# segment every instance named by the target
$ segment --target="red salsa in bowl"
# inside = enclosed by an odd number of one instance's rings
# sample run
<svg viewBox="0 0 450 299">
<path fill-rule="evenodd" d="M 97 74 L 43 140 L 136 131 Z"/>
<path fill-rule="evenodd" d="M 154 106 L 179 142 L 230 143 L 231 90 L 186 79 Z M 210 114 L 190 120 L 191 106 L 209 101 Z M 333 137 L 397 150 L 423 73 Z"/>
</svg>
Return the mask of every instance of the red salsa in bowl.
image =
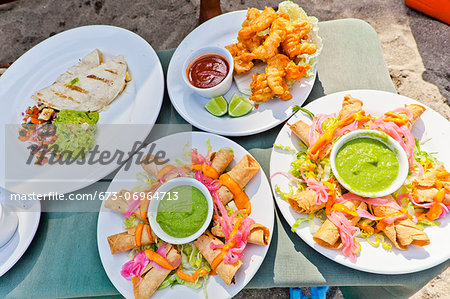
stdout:
<svg viewBox="0 0 450 299">
<path fill-rule="evenodd" d="M 216 54 L 206 54 L 201 56 L 196 59 L 191 63 L 186 71 L 189 82 L 194 86 L 198 88 L 210 88 L 216 86 L 224 80 L 230 71 L 230 67 L 227 59 L 220 55 Z"/>
</svg>

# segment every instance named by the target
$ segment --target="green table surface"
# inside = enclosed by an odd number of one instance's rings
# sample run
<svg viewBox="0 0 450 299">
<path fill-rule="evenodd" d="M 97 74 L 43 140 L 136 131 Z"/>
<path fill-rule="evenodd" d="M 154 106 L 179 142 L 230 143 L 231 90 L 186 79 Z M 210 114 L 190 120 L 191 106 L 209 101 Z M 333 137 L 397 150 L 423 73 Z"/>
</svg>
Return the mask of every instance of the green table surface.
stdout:
<svg viewBox="0 0 450 299">
<path fill-rule="evenodd" d="M 109 297 L 119 297 L 118 293 L 109 280 L 103 268 L 98 254 L 96 234 L 98 213 L 88 212 L 55 212 L 42 212 L 40 224 L 34 239 L 27 251 L 16 265 L 0 278 L 0 298 Z M 290 228 L 277 209 L 272 239 L 267 256 L 259 270 L 246 288 L 256 288 L 332 285 L 339 286 L 346 297 L 353 298 L 403 298 L 408 297 L 449 266 L 450 260 L 430 269 L 415 273 L 400 275 L 383 275 L 366 273 L 343 266 L 321 255 L 300 239 Z M 325 42 L 318 66 L 318 76 L 307 103 L 327 94 L 343 90 L 360 89 L 375 89 L 396 93 L 384 62 L 378 36 L 372 27 L 363 21 L 355 19 L 345 19 L 320 23 L 320 34 Z M 265 132 L 247 137 L 231 138 L 247 149 L 258 159 L 267 175 L 271 148 L 282 125 Z M 186 124 L 172 106 L 166 91 L 163 104 L 157 123 Z M 96 190 L 107 191 L 112 175 L 77 192 L 78 193 L 92 193 Z M 167 69 L 173 50 L 158 52 L 164 71 Z M 52 211 L 51 204 L 44 209 Z"/>
</svg>

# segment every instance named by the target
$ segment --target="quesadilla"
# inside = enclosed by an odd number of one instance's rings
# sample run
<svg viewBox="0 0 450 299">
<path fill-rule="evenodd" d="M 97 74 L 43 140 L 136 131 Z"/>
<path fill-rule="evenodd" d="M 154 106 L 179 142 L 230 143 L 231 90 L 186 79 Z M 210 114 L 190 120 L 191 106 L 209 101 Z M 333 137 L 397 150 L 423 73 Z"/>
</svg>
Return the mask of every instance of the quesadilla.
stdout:
<svg viewBox="0 0 450 299">
<path fill-rule="evenodd" d="M 90 53 L 83 58 L 76 64 L 68 69 L 65 73 L 61 74 L 54 82 L 66 82 L 66 81 L 70 82 L 74 77 L 84 73 L 91 69 L 100 65 L 103 61 L 103 54 L 97 49 L 96 49 Z"/>
<path fill-rule="evenodd" d="M 90 54 L 81 61 L 59 77 L 56 82 L 33 95 L 32 99 L 49 107 L 60 110 L 93 111 L 98 111 L 111 103 L 119 94 L 124 88 L 126 83 L 127 65 L 125 58 L 121 55 L 117 56 L 112 59 L 91 68 L 89 67 L 101 61 L 101 53 L 97 50 Z"/>
</svg>

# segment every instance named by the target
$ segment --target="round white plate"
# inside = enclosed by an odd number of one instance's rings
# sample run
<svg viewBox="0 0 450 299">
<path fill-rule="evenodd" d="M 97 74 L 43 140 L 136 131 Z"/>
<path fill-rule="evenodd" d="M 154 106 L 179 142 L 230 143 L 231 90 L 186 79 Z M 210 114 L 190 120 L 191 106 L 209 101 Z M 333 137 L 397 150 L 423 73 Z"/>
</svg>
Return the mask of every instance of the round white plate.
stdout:
<svg viewBox="0 0 450 299">
<path fill-rule="evenodd" d="M 103 266 L 110 280 L 120 293 L 127 298 L 133 298 L 132 283 L 120 275 L 121 267 L 129 260 L 127 256 L 128 252 L 111 255 L 106 237 L 125 231 L 123 215 L 107 209 L 102 205 L 98 220 L 97 234 L 98 248 Z M 229 167 L 234 166 L 244 155 L 249 154 L 245 149 L 236 143 L 224 137 L 202 132 L 188 132 L 171 135 L 157 140 L 155 152 L 160 149 L 168 153 L 166 157 L 173 159 L 183 157 L 183 148 L 189 141 L 189 148 L 197 148 L 200 153 L 207 154 L 206 142 L 209 138 L 213 150 L 217 150 L 223 147 L 231 147 L 234 151 L 235 157 Z M 217 298 L 228 298 L 234 296 L 248 283 L 258 270 L 268 250 L 268 246 L 260 246 L 249 243 L 242 259 L 243 264 L 235 276 L 235 284 L 228 286 L 217 276 L 210 276 L 206 288 L 210 297 Z M 246 192 L 253 203 L 251 217 L 258 223 L 265 225 L 270 231 L 272 237 L 274 220 L 274 208 L 268 181 L 261 169 L 245 188 Z M 122 168 L 117 174 L 109 187 L 108 192 L 118 192 L 123 189 L 131 189 L 140 183 L 136 180 L 136 173 L 144 171 L 140 165 L 134 164 L 127 172 Z M 196 290 L 180 285 L 174 287 L 156 291 L 152 298 L 204 298 L 203 289 Z M 143 153 L 148 151 L 144 148 Z"/>
<path fill-rule="evenodd" d="M 314 242 L 307 223 L 301 224 L 296 233 L 308 244 L 320 253 L 334 261 L 352 268 L 368 272 L 384 274 L 399 274 L 415 272 L 429 268 L 445 261 L 450 258 L 450 215 L 440 220 L 442 226 L 426 227 L 425 231 L 431 240 L 431 244 L 423 247 L 412 246 L 406 251 L 394 249 L 387 251 L 380 247 L 376 248 L 360 238 L 362 248 L 356 262 L 352 262 L 344 256 L 340 250 L 333 250 L 322 247 Z M 331 94 L 317 99 L 304 107 L 316 114 L 327 114 L 339 112 L 344 95 L 350 94 L 364 102 L 363 109 L 374 116 L 381 116 L 384 112 L 412 103 L 424 105 L 404 96 L 386 92 L 371 90 L 352 90 Z M 450 137 L 450 123 L 438 113 L 427 107 L 427 109 L 413 127 L 412 132 L 415 137 L 424 140 L 430 139 L 421 148 L 429 152 L 438 152 L 435 156 L 438 160 L 444 163 L 447 169 L 450 169 L 450 151 L 448 150 Z M 287 172 L 290 168 L 290 164 L 295 157 L 290 153 L 273 148 L 270 166 L 270 174 L 280 171 Z M 292 226 L 297 218 L 306 217 L 292 210 L 289 204 L 274 191 L 276 202 L 282 214 L 288 223 Z M 280 132 L 275 142 L 278 145 L 284 145 L 299 149 L 298 143 L 299 139 L 292 133 L 286 124 Z M 276 183 L 282 190 L 288 191 L 288 180 L 284 177 L 279 175 L 274 177 L 271 183 L 273 190 Z M 299 111 L 288 122 L 292 124 L 299 120 L 311 124 L 311 119 Z M 316 225 L 321 224 L 316 218 Z"/>
<path fill-rule="evenodd" d="M 126 89 L 100 114 L 96 136 L 96 144 L 100 145 L 100 150 L 111 149 L 119 149 L 127 154 L 134 141 L 143 141 L 151 130 L 159 113 L 163 98 L 164 88 L 164 77 L 160 62 L 153 48 L 143 39 L 133 32 L 117 27 L 101 25 L 94 25 L 72 29 L 53 36 L 35 46 L 18 59 L 0 78 L 0 102 L 3 107 L 0 111 L 0 154 L 1 164 L 5 165 L 5 155 L 7 156 L 6 174 L 2 171 L 0 175 L 0 186 L 5 187 L 5 176 L 8 181 L 6 187 L 13 191 L 23 193 L 29 190 L 41 193 L 52 192 L 65 193 L 80 189 L 105 176 L 118 167 L 117 163 L 86 165 L 47 165 L 41 166 L 25 165 L 29 152 L 25 143 L 18 141 L 17 127 L 10 130 L 10 124 L 19 124 L 23 121 L 21 114 L 27 107 L 35 104 L 31 97 L 33 93 L 51 84 L 58 76 L 75 63 L 96 48 L 103 52 L 107 60 L 121 53 L 125 56 L 132 79 L 127 85 Z M 18 181 L 28 181 L 28 185 L 9 182 L 14 179 Z M 5 153 L 5 133 L 8 140 L 7 148 Z M 30 184 L 32 180 L 40 180 L 40 183 Z M 55 178 L 60 179 L 60 183 L 55 182 Z"/>
<path fill-rule="evenodd" d="M 0 248 L 0 277 L 8 271 L 21 258 L 33 239 L 38 227 L 41 213 L 41 208 L 40 201 L 29 201 L 17 203 L 17 202 L 6 201 L 9 208 L 18 215 L 18 226 L 15 233 L 9 242 Z M 0 196 L 4 198 L 5 191 L 0 188 Z"/>
<path fill-rule="evenodd" d="M 274 127 L 284 121 L 292 115 L 291 108 L 295 105 L 302 105 L 307 98 L 313 86 L 316 74 L 310 78 L 303 78 L 297 81 L 290 89 L 293 97 L 290 101 L 283 101 L 276 98 L 260 104 L 259 109 L 254 109 L 248 115 L 237 118 L 232 118 L 227 115 L 222 117 L 216 117 L 207 112 L 204 107 L 210 99 L 202 97 L 194 93 L 185 83 L 182 77 L 183 65 L 189 54 L 201 47 L 212 45 L 222 47 L 237 42 L 237 34 L 246 16 L 246 11 L 235 11 L 218 16 L 204 23 L 192 31 L 180 44 L 173 55 L 168 68 L 167 81 L 168 93 L 173 105 L 181 116 L 192 125 L 206 131 L 227 136 L 244 136 L 259 133 Z M 224 95 L 228 102 L 234 93 L 240 94 L 233 81 L 232 88 Z"/>
</svg>

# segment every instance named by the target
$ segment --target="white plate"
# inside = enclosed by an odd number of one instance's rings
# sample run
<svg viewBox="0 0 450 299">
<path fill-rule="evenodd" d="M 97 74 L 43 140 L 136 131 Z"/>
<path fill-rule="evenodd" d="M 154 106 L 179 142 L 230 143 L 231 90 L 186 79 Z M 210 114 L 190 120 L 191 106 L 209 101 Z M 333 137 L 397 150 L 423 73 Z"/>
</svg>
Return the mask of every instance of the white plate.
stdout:
<svg viewBox="0 0 450 299">
<path fill-rule="evenodd" d="M 340 250 L 333 250 L 322 247 L 314 242 L 307 223 L 301 225 L 297 233 L 305 242 L 320 253 L 334 261 L 352 268 L 368 272 L 384 274 L 399 274 L 415 272 L 427 269 L 445 261 L 450 258 L 450 215 L 438 221 L 442 222 L 440 227 L 426 227 L 425 231 L 430 238 L 431 244 L 423 247 L 411 246 L 405 251 L 395 249 L 387 251 L 380 247 L 375 248 L 365 241 L 361 241 L 361 251 L 355 263 L 344 257 Z M 317 99 L 304 107 L 316 114 L 322 114 L 337 113 L 341 108 L 343 97 L 348 94 L 363 101 L 363 109 L 368 113 L 378 116 L 391 109 L 401 107 L 405 104 L 417 104 L 424 105 L 404 96 L 386 92 L 371 90 L 352 90 L 331 94 Z M 413 127 L 412 132 L 415 137 L 425 140 L 431 137 L 421 148 L 429 152 L 438 152 L 436 158 L 444 163 L 447 169 L 450 169 L 450 151 L 448 150 L 450 137 L 450 123 L 438 113 L 427 107 L 427 109 Z M 270 174 L 280 171 L 287 172 L 290 168 L 290 164 L 293 158 L 292 154 L 273 148 L 271 157 Z M 287 201 L 284 200 L 274 191 L 277 204 L 287 222 L 292 226 L 297 218 L 304 217 L 304 214 L 299 214 L 293 211 Z M 280 145 L 287 145 L 298 149 L 298 138 L 290 133 L 290 129 L 285 124 L 274 143 Z M 282 190 L 288 190 L 288 180 L 282 176 L 275 176 L 272 181 L 272 189 L 277 183 Z M 299 111 L 288 122 L 292 124 L 301 119 L 310 125 L 312 120 Z"/>
<path fill-rule="evenodd" d="M 22 256 L 30 244 L 37 230 L 39 223 L 41 212 L 41 208 L 40 201 L 28 201 L 19 203 L 15 202 L 7 201 L 9 208 L 17 214 L 18 218 L 18 226 L 15 233 L 9 242 L 0 248 L 0 277 L 8 271 Z M 6 192 L 0 188 L 0 196 L 4 196 Z"/>
<path fill-rule="evenodd" d="M 122 94 L 117 97 L 105 111 L 101 111 L 98 129 L 96 135 L 96 143 L 102 148 L 116 148 L 126 152 L 131 149 L 132 141 L 143 141 L 151 130 L 159 113 L 163 98 L 164 86 L 164 78 L 160 62 L 154 50 L 144 39 L 132 32 L 118 27 L 97 25 L 72 29 L 53 36 L 35 46 L 18 59 L 0 78 L 0 103 L 3 107 L 0 111 L 0 154 L 1 164 L 5 165 L 5 124 L 21 124 L 21 113 L 36 103 L 29 97 L 35 92 L 49 85 L 68 68 L 96 48 L 103 52 L 107 59 L 120 54 L 125 56 L 132 79 Z M 50 191 L 61 193 L 67 193 L 84 187 L 112 172 L 118 166 L 115 162 L 107 165 L 59 166 L 51 165 L 28 167 L 22 174 L 23 181 L 32 179 L 49 180 L 49 183 L 35 184 L 29 188 L 23 185 L 19 191 L 29 189 L 44 193 Z M 17 133 L 14 131 L 7 142 L 15 141 L 12 145 L 8 143 L 8 147 L 14 154 L 14 160 L 8 153 L 8 163 L 17 163 L 8 168 L 8 178 L 15 177 L 14 169 L 22 169 L 29 154 L 25 144 L 17 140 Z M 0 175 L 0 186 L 5 186 L 4 171 Z M 55 177 L 68 181 L 55 185 Z"/>
<path fill-rule="evenodd" d="M 103 266 L 110 280 L 120 293 L 127 298 L 133 298 L 132 283 L 120 275 L 121 267 L 129 260 L 127 256 L 128 252 L 111 255 L 108 243 L 107 237 L 124 231 L 124 218 L 122 214 L 113 212 L 102 205 L 98 220 L 97 234 L 98 248 Z M 191 147 L 198 149 L 199 153 L 207 153 L 206 140 L 210 140 L 213 150 L 217 150 L 223 147 L 231 147 L 234 151 L 235 157 L 230 167 L 234 166 L 244 155 L 249 154 L 243 147 L 228 139 L 220 136 L 199 132 L 188 132 L 167 136 L 156 141 L 156 150 L 161 149 L 165 150 L 172 159 L 183 156 L 183 147 L 188 141 Z M 235 276 L 236 283 L 228 286 L 217 276 L 210 276 L 207 285 L 207 292 L 211 298 L 226 298 L 234 296 L 248 283 L 258 270 L 268 250 L 268 246 L 260 246 L 249 243 L 242 258 L 243 264 Z M 265 225 L 270 231 L 272 237 L 274 218 L 274 208 L 268 181 L 261 169 L 246 187 L 246 192 L 253 203 L 251 217 L 258 223 Z M 139 165 L 134 164 L 128 171 L 120 170 L 117 174 L 109 187 L 107 192 L 117 192 L 124 188 L 129 190 L 138 184 L 135 173 L 144 171 Z M 174 287 L 156 291 L 152 298 L 204 298 L 203 289 L 194 290 L 181 285 L 177 285 Z M 175 144 L 180 146 L 173 146 Z"/>
<path fill-rule="evenodd" d="M 303 78 L 297 81 L 290 89 L 293 96 L 292 100 L 286 101 L 274 99 L 264 103 L 247 115 L 239 118 L 232 118 L 228 116 L 216 117 L 207 112 L 204 107 L 209 100 L 198 95 L 188 88 L 182 78 L 183 67 L 185 60 L 192 52 L 201 47 L 211 45 L 223 47 L 237 41 L 237 34 L 246 16 L 246 11 L 235 11 L 218 16 L 204 23 L 192 31 L 180 44 L 173 55 L 168 68 L 167 81 L 168 93 L 173 105 L 181 116 L 188 122 L 194 126 L 206 131 L 227 136 L 245 136 L 265 131 L 281 123 L 292 115 L 291 109 L 293 105 L 302 105 L 307 98 L 313 86 L 316 74 L 310 78 Z M 224 97 L 229 101 L 234 93 L 240 93 L 233 82 L 232 87 Z"/>
</svg>

